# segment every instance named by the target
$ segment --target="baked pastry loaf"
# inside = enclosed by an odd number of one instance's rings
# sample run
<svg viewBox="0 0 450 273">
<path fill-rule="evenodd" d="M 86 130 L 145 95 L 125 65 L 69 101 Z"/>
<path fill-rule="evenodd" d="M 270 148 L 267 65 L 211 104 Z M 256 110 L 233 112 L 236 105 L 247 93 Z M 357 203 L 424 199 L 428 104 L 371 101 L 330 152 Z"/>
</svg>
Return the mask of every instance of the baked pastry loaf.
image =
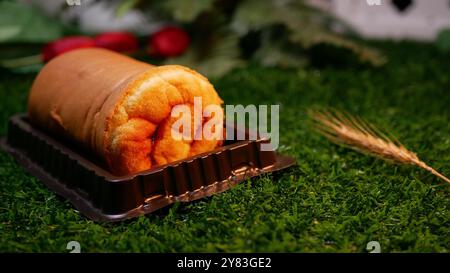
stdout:
<svg viewBox="0 0 450 273">
<path fill-rule="evenodd" d="M 194 111 L 194 97 L 201 97 L 203 110 L 207 105 L 219 105 L 223 103 L 214 88 L 205 77 L 190 69 L 177 65 L 154 66 L 108 50 L 95 48 L 73 50 L 57 57 L 45 65 L 35 80 L 30 92 L 28 104 L 29 120 L 35 125 L 51 132 L 64 135 L 99 155 L 109 167 L 111 172 L 117 175 L 124 175 L 149 169 L 153 166 L 167 163 L 212 150 L 221 144 L 221 139 L 201 140 L 187 139 L 177 140 L 171 136 L 171 127 L 175 119 L 171 114 L 171 109 L 177 105 L 186 105 Z M 202 118 L 200 125 L 208 120 Z M 199 128 L 192 128 L 194 132 Z"/>
</svg>

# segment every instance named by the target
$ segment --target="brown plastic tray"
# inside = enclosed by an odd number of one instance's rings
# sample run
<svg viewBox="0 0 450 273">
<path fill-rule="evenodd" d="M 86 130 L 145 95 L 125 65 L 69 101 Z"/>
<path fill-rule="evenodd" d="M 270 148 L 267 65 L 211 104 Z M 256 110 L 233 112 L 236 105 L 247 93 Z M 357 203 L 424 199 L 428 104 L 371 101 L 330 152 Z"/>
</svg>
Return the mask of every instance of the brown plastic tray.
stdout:
<svg viewBox="0 0 450 273">
<path fill-rule="evenodd" d="M 27 114 L 18 114 L 10 118 L 7 137 L 0 140 L 0 146 L 15 158 L 18 163 L 52 190 L 67 199 L 83 214 L 94 221 L 104 221 L 111 222 L 124 220 L 154 211 L 178 201 L 187 202 L 224 191 L 236 184 L 247 179 L 264 173 L 277 171 L 295 165 L 295 159 L 280 155 L 272 151 L 260 151 L 260 144 L 268 141 L 261 139 L 254 141 L 249 140 L 230 142 L 226 142 L 224 146 L 213 151 L 183 160 L 160 166 L 136 174 L 125 176 L 116 176 L 107 171 L 96 158 L 67 141 L 62 142 L 28 123 Z"/>
</svg>

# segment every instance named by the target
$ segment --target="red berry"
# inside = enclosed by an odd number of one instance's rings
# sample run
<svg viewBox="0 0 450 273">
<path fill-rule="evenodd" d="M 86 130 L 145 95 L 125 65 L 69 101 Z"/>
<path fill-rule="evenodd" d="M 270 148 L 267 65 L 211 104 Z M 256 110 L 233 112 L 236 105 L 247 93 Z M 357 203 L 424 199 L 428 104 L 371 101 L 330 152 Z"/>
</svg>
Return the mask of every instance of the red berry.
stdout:
<svg viewBox="0 0 450 273">
<path fill-rule="evenodd" d="M 155 56 L 166 57 L 176 56 L 182 54 L 188 48 L 190 41 L 188 34 L 183 30 L 177 27 L 170 26 L 172 27 L 166 27 L 158 31 L 151 36 L 149 41 L 150 45 L 150 54 Z"/>
<path fill-rule="evenodd" d="M 103 33 L 94 38 L 96 47 L 106 48 L 112 50 L 119 52 L 132 53 L 138 49 L 138 42 L 135 36 L 129 33 L 125 32 L 110 32 L 106 33 Z"/>
<path fill-rule="evenodd" d="M 59 55 L 66 52 L 76 49 L 80 48 L 95 47 L 94 39 L 84 36 L 68 36 L 70 37 L 65 37 L 54 41 L 47 44 L 43 49 L 42 54 L 42 58 L 44 62 L 46 62 Z"/>
</svg>

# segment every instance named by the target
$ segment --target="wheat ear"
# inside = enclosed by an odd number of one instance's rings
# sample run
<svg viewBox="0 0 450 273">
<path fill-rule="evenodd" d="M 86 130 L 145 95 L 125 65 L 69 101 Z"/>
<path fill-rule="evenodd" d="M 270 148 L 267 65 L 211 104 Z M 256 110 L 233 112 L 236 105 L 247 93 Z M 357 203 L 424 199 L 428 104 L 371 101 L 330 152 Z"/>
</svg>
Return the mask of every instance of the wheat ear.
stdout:
<svg viewBox="0 0 450 273">
<path fill-rule="evenodd" d="M 308 114 L 312 120 L 315 129 L 334 143 L 348 147 L 364 153 L 370 154 L 389 161 L 405 164 L 414 165 L 428 171 L 448 183 L 450 183 L 450 179 L 446 177 L 419 159 L 417 155 L 413 152 L 404 147 L 401 143 L 392 136 L 378 129 L 371 124 L 359 118 L 349 114 L 330 109 L 324 109 L 320 110 L 309 110 Z"/>
</svg>

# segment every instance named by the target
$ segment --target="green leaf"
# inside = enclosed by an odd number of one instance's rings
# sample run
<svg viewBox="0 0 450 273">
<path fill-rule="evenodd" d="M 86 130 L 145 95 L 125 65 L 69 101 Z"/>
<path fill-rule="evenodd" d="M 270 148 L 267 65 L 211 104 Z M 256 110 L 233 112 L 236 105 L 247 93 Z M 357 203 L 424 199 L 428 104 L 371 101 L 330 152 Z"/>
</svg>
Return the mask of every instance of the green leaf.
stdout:
<svg viewBox="0 0 450 273">
<path fill-rule="evenodd" d="M 256 0 L 244 0 L 238 7 L 234 14 L 232 19 L 231 28 L 240 35 L 244 35 L 252 30 L 259 30 L 265 27 L 278 23 L 282 22 L 279 6 L 275 1 L 268 0 L 264 1 Z"/>
<path fill-rule="evenodd" d="M 174 20 L 186 23 L 187 22 L 191 22 L 197 18 L 197 16 L 203 12 L 212 8 L 215 0 L 165 0 L 162 7 L 165 11 L 169 13 Z"/>
<path fill-rule="evenodd" d="M 0 41 L 5 41 L 9 40 L 19 34 L 22 28 L 16 25 L 2 25 L 4 26 L 0 26 Z"/>
<path fill-rule="evenodd" d="M 4 1 L 0 3 L 0 42 L 47 42 L 47 41 L 59 38 L 62 34 L 62 28 L 60 24 L 46 17 L 35 8 L 31 6 L 25 5 L 16 2 Z"/>
<path fill-rule="evenodd" d="M 307 60 L 304 54 L 301 54 L 296 50 L 289 46 L 285 39 L 276 39 L 270 31 L 265 31 L 262 38 L 261 42 L 261 46 L 257 49 L 252 58 L 259 62 L 264 66 L 273 67 L 286 67 L 284 68 L 292 67 L 296 68 L 303 67 L 307 64 Z"/>
<path fill-rule="evenodd" d="M 10 71 L 15 73 L 22 74 L 33 74 L 38 72 L 42 69 L 43 65 L 44 64 L 32 64 L 34 65 L 29 65 L 15 68 L 11 68 Z"/>
<path fill-rule="evenodd" d="M 136 7 L 136 5 L 141 1 L 139 0 L 125 0 L 120 2 L 116 10 L 116 14 L 119 18 L 120 17 L 124 15 L 129 11 Z"/>
<path fill-rule="evenodd" d="M 244 65 L 244 61 L 238 57 L 240 56 L 239 40 L 237 36 L 229 33 L 225 34 L 220 32 L 215 33 L 215 37 L 211 37 L 207 40 L 213 41 L 205 47 L 203 40 L 193 44 L 189 50 L 184 54 L 182 56 L 171 58 L 165 61 L 166 64 L 180 64 L 191 68 L 208 77 L 219 77 L 224 75 L 228 72 L 235 68 Z"/>
<path fill-rule="evenodd" d="M 386 63 L 386 59 L 385 56 L 375 49 L 369 47 L 358 43 L 339 35 L 332 33 L 322 29 L 311 26 L 309 28 L 305 28 L 303 32 L 297 32 L 293 33 L 288 37 L 291 41 L 300 45 L 305 48 L 309 48 L 316 45 L 321 44 L 327 44 L 332 45 L 336 47 L 343 48 L 351 51 L 358 57 L 361 62 L 369 63 L 375 66 L 380 66 Z"/>
<path fill-rule="evenodd" d="M 446 30 L 441 31 L 438 36 L 435 43 L 438 49 L 444 52 L 450 52 L 450 29 L 446 29 Z"/>
</svg>

